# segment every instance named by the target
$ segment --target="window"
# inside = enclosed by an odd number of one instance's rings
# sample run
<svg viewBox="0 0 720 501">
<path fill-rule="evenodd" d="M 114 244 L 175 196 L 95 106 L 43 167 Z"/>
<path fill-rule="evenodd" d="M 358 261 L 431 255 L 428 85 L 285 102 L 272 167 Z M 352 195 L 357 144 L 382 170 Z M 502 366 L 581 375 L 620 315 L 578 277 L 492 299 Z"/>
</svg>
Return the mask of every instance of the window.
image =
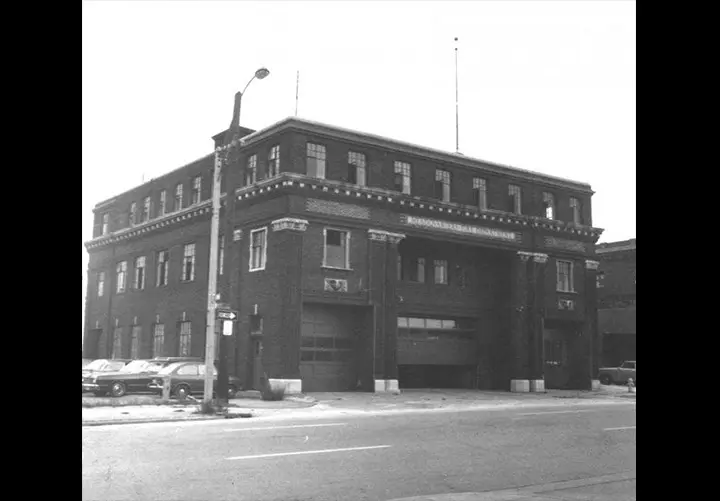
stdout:
<svg viewBox="0 0 720 501">
<path fill-rule="evenodd" d="M 180 182 L 176 187 L 175 191 L 174 210 L 174 211 L 178 211 L 182 209 L 183 203 L 183 186 Z"/>
<path fill-rule="evenodd" d="M 403 261 L 402 256 L 398 253 L 397 260 L 397 280 L 399 281 L 403 280 Z"/>
<path fill-rule="evenodd" d="M 543 195 L 544 213 L 544 217 L 548 219 L 555 219 L 555 206 L 554 195 L 548 192 L 544 192 Z"/>
<path fill-rule="evenodd" d="M 248 186 L 256 183 L 257 179 L 257 155 L 253 155 L 248 158 L 247 162 L 245 183 L 247 187 Z"/>
<path fill-rule="evenodd" d="M 521 188 L 516 185 L 509 185 L 509 196 L 510 206 L 509 210 L 517 215 L 522 214 L 522 203 Z"/>
<path fill-rule="evenodd" d="M 413 262 L 410 272 L 410 281 L 421 283 L 425 283 L 425 258 L 416 258 Z"/>
<path fill-rule="evenodd" d="M 562 292 L 574 292 L 573 269 L 573 263 L 569 261 L 556 260 L 557 268 L 557 291 Z"/>
<path fill-rule="evenodd" d="M 128 220 L 129 226 L 134 226 L 136 223 L 136 213 L 137 207 L 135 201 L 130 204 Z"/>
<path fill-rule="evenodd" d="M 104 213 L 103 215 L 102 213 L 102 235 L 106 235 L 109 231 L 109 215 L 108 213 Z"/>
<path fill-rule="evenodd" d="M 434 284 L 448 284 L 448 264 L 446 260 L 434 260 Z"/>
<path fill-rule="evenodd" d="M 159 199 L 158 212 L 157 216 L 160 217 L 164 216 L 166 212 L 166 197 L 167 195 L 166 190 L 162 190 L 160 193 Z"/>
<path fill-rule="evenodd" d="M 435 184 L 435 197 L 444 202 L 450 202 L 450 191 L 451 187 L 450 178 L 450 172 L 445 170 L 440 169 L 436 169 Z"/>
<path fill-rule="evenodd" d="M 325 146 L 312 143 L 307 143 L 307 155 L 306 159 L 307 165 L 307 175 L 313 177 L 324 179 L 325 177 L 325 171 L 326 153 Z"/>
<path fill-rule="evenodd" d="M 184 253 L 182 273 L 182 281 L 193 281 L 195 277 L 195 244 L 191 243 L 184 246 Z"/>
<path fill-rule="evenodd" d="M 201 176 L 196 176 L 193 180 L 193 187 L 191 193 L 191 205 L 199 204 L 201 200 L 202 178 Z"/>
<path fill-rule="evenodd" d="M 267 177 L 271 178 L 278 175 L 280 171 L 280 166 L 279 145 L 274 145 L 270 150 L 268 157 L 268 166 Z"/>
<path fill-rule="evenodd" d="M 565 349 L 565 342 L 558 340 L 552 340 L 546 339 L 544 345 L 544 357 L 546 365 L 556 366 L 560 366 L 564 364 L 566 352 Z"/>
<path fill-rule="evenodd" d="M 155 357 L 164 356 L 164 324 L 159 323 L 154 325 L 153 330 L 153 351 L 152 356 Z"/>
<path fill-rule="evenodd" d="M 249 271 L 265 270 L 267 245 L 266 239 L 267 233 L 267 228 L 263 228 L 251 231 L 250 246 L 250 256 Z"/>
<path fill-rule="evenodd" d="M 348 182 L 361 186 L 366 186 L 366 158 L 364 154 L 350 151 L 348 154 Z"/>
<path fill-rule="evenodd" d="M 113 334 L 113 347 L 112 351 L 111 358 L 115 359 L 116 358 L 122 358 L 122 327 L 115 327 Z"/>
<path fill-rule="evenodd" d="M 144 198 L 143 203 L 143 207 L 141 217 L 141 222 L 143 223 L 148 221 L 150 216 L 151 202 L 151 198 L 152 197 L 148 196 Z"/>
<path fill-rule="evenodd" d="M 177 375 L 181 376 L 195 376 L 199 375 L 199 366 L 196 364 L 189 364 L 179 368 L 176 373 Z"/>
<path fill-rule="evenodd" d="M 573 223 L 578 225 L 582 225 L 581 208 L 580 200 L 574 197 L 570 197 L 570 206 L 573 212 Z"/>
<path fill-rule="evenodd" d="M 346 231 L 342 231 L 330 229 L 325 229 L 325 241 L 323 266 L 337 268 L 349 269 L 349 243 L 350 233 Z"/>
<path fill-rule="evenodd" d="M 135 324 L 132 328 L 131 335 L 130 358 L 133 359 L 138 359 L 138 353 L 139 341 L 141 334 L 141 326 Z"/>
<path fill-rule="evenodd" d="M 603 272 L 598 272 L 596 278 L 596 288 L 602 288 L 604 287 L 604 283 L 605 273 Z"/>
<path fill-rule="evenodd" d="M 121 293 L 125 292 L 126 287 L 127 271 L 127 261 L 123 261 L 118 263 L 116 268 L 117 278 L 117 285 L 116 292 Z"/>
<path fill-rule="evenodd" d="M 168 272 L 169 256 L 167 250 L 157 252 L 157 264 L 156 285 L 158 287 L 167 285 L 168 281 Z"/>
<path fill-rule="evenodd" d="M 487 183 L 486 179 L 480 178 L 473 178 L 473 192 L 474 202 L 475 206 L 482 210 L 487 210 L 488 206 L 487 201 Z"/>
<path fill-rule="evenodd" d="M 191 350 L 191 322 L 187 321 L 183 322 L 180 322 L 180 330 L 179 347 L 178 356 L 190 356 Z"/>
<path fill-rule="evenodd" d="M 97 296 L 101 298 L 104 294 L 105 280 L 105 272 L 99 272 L 97 275 Z"/>
<path fill-rule="evenodd" d="M 411 166 L 409 163 L 396 161 L 394 164 L 394 171 L 395 175 L 394 180 L 394 189 L 404 194 L 411 194 Z"/>
<path fill-rule="evenodd" d="M 137 290 L 143 290 L 145 287 L 145 263 L 146 261 L 144 256 L 142 256 L 135 259 L 135 267 L 134 288 Z"/>
<path fill-rule="evenodd" d="M 224 235 L 219 236 L 219 252 L 218 267 L 218 271 L 219 275 L 223 275 L 224 263 L 224 244 L 225 242 Z"/>
</svg>

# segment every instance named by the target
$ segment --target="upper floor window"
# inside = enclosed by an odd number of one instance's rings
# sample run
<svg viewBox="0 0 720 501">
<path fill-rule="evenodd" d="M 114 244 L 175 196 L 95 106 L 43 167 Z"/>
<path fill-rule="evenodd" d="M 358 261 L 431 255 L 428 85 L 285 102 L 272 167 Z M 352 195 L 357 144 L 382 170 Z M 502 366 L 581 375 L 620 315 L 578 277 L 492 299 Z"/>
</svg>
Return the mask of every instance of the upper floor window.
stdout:
<svg viewBox="0 0 720 501">
<path fill-rule="evenodd" d="M 158 212 L 157 216 L 160 217 L 164 216 L 166 212 L 166 199 L 167 195 L 166 190 L 162 190 L 160 193 L 159 199 Z"/>
<path fill-rule="evenodd" d="M 596 280 L 596 287 L 598 288 L 602 288 L 604 287 L 604 283 L 605 273 L 601 271 L 597 273 Z"/>
<path fill-rule="evenodd" d="M 572 261 L 556 260 L 557 272 L 557 291 L 562 292 L 574 292 L 573 267 Z"/>
<path fill-rule="evenodd" d="M 202 178 L 201 176 L 196 176 L 193 180 L 193 185 L 191 195 L 191 204 L 199 204 L 201 200 Z"/>
<path fill-rule="evenodd" d="M 256 271 L 265 269 L 267 250 L 267 228 L 262 228 L 260 229 L 252 230 L 250 238 L 250 256 L 249 271 Z"/>
<path fill-rule="evenodd" d="M 145 287 L 145 276 L 146 257 L 142 256 L 135 259 L 135 270 L 134 285 L 133 285 L 136 290 L 143 290 Z"/>
<path fill-rule="evenodd" d="M 450 172 L 445 170 L 440 169 L 436 169 L 435 174 L 435 197 L 445 202 L 450 202 L 450 188 L 451 190 Z"/>
<path fill-rule="evenodd" d="M 481 210 L 485 210 L 488 208 L 487 199 L 487 183 L 486 179 L 480 178 L 473 178 L 473 192 L 474 202 L 475 206 Z"/>
<path fill-rule="evenodd" d="M 268 156 L 268 166 L 267 177 L 271 178 L 278 175 L 280 172 L 280 164 L 279 145 L 274 145 L 270 150 Z"/>
<path fill-rule="evenodd" d="M 337 268 L 349 269 L 349 244 L 350 232 L 331 229 L 324 229 L 325 239 L 323 266 Z"/>
<path fill-rule="evenodd" d="M 509 200 L 510 206 L 509 210 L 517 215 L 522 214 L 522 192 L 520 186 L 510 184 L 509 187 Z"/>
<path fill-rule="evenodd" d="M 144 222 L 143 223 L 148 221 L 150 216 L 151 202 L 151 198 L 152 197 L 148 196 L 144 198 L 143 203 L 143 207 L 141 217 L 141 222 Z"/>
<path fill-rule="evenodd" d="M 326 151 L 325 146 L 312 143 L 307 143 L 307 155 L 306 159 L 307 165 L 307 175 L 313 177 L 324 179 L 325 177 Z"/>
<path fill-rule="evenodd" d="M 177 211 L 182 209 L 183 205 L 183 187 L 182 183 L 180 183 L 176 185 L 175 194 L 174 207 L 174 211 Z"/>
<path fill-rule="evenodd" d="M 167 285 L 168 281 L 168 275 L 169 255 L 167 250 L 157 252 L 157 264 L 156 285 L 158 287 Z"/>
<path fill-rule="evenodd" d="M 218 271 L 219 275 L 223 275 L 224 265 L 224 249 L 225 239 L 223 234 L 219 238 L 219 248 Z"/>
<path fill-rule="evenodd" d="M 127 270 L 127 261 L 122 261 L 117 264 L 116 271 L 117 276 L 116 287 L 116 292 L 121 293 L 125 292 L 126 288 Z"/>
<path fill-rule="evenodd" d="M 394 189 L 404 194 L 411 194 L 411 164 L 404 162 L 396 161 L 394 164 Z"/>
<path fill-rule="evenodd" d="M 134 226 L 136 223 L 136 217 L 137 205 L 135 201 L 130 204 L 128 222 L 129 222 L 129 226 Z"/>
<path fill-rule="evenodd" d="M 191 243 L 184 246 L 184 252 L 182 274 L 182 281 L 193 281 L 195 277 L 195 244 Z"/>
<path fill-rule="evenodd" d="M 573 212 L 573 223 L 578 225 L 582 224 L 581 209 L 580 199 L 571 196 L 570 201 L 570 206 Z"/>
<path fill-rule="evenodd" d="M 105 282 L 105 272 L 99 272 L 97 275 L 97 296 L 101 298 L 104 294 Z"/>
<path fill-rule="evenodd" d="M 399 258 L 398 265 L 401 269 L 398 274 L 398 278 L 404 280 L 408 280 L 412 282 L 423 283 L 425 282 L 425 258 Z"/>
<path fill-rule="evenodd" d="M 257 179 L 257 155 L 255 154 L 248 157 L 246 169 L 245 185 L 248 186 L 256 183 Z"/>
<path fill-rule="evenodd" d="M 434 260 L 434 284 L 448 284 L 448 264 L 446 260 Z"/>
<path fill-rule="evenodd" d="M 544 192 L 543 195 L 544 217 L 548 219 L 555 219 L 555 204 L 554 195 L 548 192 Z"/>
<path fill-rule="evenodd" d="M 364 154 L 350 151 L 348 154 L 348 182 L 362 186 L 366 186 L 366 158 Z"/>
<path fill-rule="evenodd" d="M 109 213 L 106 213 L 102 214 L 102 235 L 106 235 L 109 231 Z"/>
</svg>

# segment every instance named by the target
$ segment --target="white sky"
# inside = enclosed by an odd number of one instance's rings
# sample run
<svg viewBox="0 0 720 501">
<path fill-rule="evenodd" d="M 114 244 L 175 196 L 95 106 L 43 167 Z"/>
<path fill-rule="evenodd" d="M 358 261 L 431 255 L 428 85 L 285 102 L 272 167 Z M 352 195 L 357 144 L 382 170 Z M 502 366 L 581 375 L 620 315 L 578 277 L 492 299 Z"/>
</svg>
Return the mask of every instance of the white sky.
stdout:
<svg viewBox="0 0 720 501">
<path fill-rule="evenodd" d="M 253 82 L 243 100 L 242 125 L 258 130 L 295 113 L 296 71 L 300 71 L 299 117 L 450 151 L 455 150 L 455 102 L 454 37 L 459 37 L 460 151 L 466 155 L 590 183 L 596 192 L 593 198 L 593 224 L 606 229 L 601 242 L 636 237 L 636 4 L 632 1 L 591 1 L 437 1 L 291 1 L 203 1 L 83 1 L 83 56 L 82 242 L 92 237 L 92 207 L 98 202 L 212 152 L 211 136 L 226 129 L 231 120 L 234 93 L 242 89 L 258 67 L 265 66 L 272 72 L 265 80 Z M 87 254 L 83 246 L 83 309 Z"/>
</svg>

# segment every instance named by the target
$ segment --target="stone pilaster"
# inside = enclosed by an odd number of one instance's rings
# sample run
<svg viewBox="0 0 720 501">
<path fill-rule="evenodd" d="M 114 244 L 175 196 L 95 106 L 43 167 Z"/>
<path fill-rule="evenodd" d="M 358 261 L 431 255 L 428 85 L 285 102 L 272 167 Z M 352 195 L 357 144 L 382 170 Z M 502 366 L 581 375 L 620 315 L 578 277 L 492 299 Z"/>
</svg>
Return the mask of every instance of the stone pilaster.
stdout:
<svg viewBox="0 0 720 501">
<path fill-rule="evenodd" d="M 549 255 L 541 253 L 533 253 L 532 257 L 529 290 L 531 295 L 529 316 L 528 320 L 530 332 L 530 348 L 529 352 L 530 360 L 530 392 L 545 392 L 544 377 L 543 332 L 543 325 L 545 298 L 545 281 L 546 265 Z"/>
<path fill-rule="evenodd" d="M 602 350 L 602 341 L 598 330 L 597 279 L 597 272 L 599 265 L 599 261 L 585 260 L 585 321 L 583 330 L 584 334 L 588 336 L 589 352 L 589 356 L 590 360 L 588 364 L 589 376 L 591 381 L 595 380 L 593 388 L 599 385 L 599 381 L 596 380 L 601 362 Z"/>
<path fill-rule="evenodd" d="M 529 352 L 530 348 L 529 344 L 528 301 L 528 292 L 529 262 L 533 254 L 528 252 L 517 252 L 517 258 L 513 260 L 511 275 L 511 343 L 512 349 L 510 390 L 514 392 L 530 392 L 530 377 Z"/>
</svg>

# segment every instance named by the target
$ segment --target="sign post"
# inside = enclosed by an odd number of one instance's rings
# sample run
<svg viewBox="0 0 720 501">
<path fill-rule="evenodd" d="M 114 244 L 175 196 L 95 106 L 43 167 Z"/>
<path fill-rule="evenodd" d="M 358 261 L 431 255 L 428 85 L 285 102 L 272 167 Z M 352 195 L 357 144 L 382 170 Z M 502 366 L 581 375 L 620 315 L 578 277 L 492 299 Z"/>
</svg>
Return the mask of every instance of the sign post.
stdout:
<svg viewBox="0 0 720 501">
<path fill-rule="evenodd" d="M 227 359 L 227 338 L 233 334 L 233 323 L 238 317 L 238 311 L 230 309 L 228 305 L 218 305 L 216 311 L 217 319 L 222 322 L 222 334 L 219 338 L 218 367 L 217 395 L 218 401 L 225 405 L 228 401 L 228 382 Z"/>
</svg>

